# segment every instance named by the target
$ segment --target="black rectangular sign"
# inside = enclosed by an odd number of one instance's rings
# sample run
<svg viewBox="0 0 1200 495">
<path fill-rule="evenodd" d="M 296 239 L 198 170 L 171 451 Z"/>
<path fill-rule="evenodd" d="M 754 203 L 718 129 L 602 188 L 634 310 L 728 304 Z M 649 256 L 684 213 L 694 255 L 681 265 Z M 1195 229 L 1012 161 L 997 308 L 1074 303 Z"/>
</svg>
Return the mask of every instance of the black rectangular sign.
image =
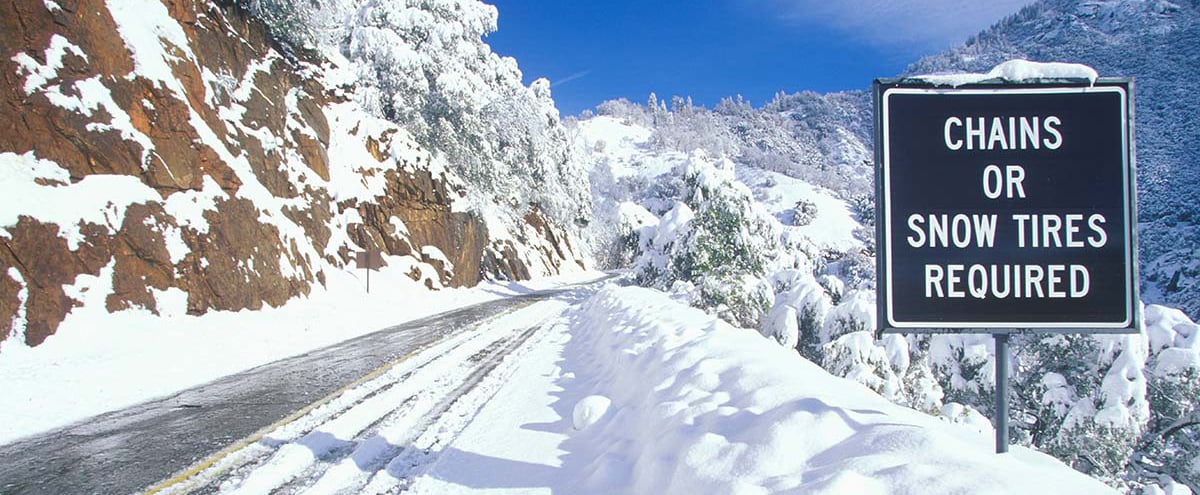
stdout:
<svg viewBox="0 0 1200 495">
<path fill-rule="evenodd" d="M 1064 329 L 1074 332 L 1127 332 L 1138 328 L 1134 169 L 1131 154 L 1131 100 L 1129 80 L 1103 80 L 1093 84 L 977 85 L 947 88 L 918 83 L 877 81 L 874 87 L 876 126 L 879 330 L 884 331 L 992 331 L 1006 329 Z"/>
</svg>

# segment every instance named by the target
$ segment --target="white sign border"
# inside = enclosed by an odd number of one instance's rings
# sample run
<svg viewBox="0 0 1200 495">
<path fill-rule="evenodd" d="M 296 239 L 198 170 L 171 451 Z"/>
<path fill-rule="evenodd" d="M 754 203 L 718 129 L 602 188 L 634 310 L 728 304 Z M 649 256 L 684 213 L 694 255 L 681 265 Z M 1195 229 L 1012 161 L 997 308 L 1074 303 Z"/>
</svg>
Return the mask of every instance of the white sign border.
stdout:
<svg viewBox="0 0 1200 495">
<path fill-rule="evenodd" d="M 1025 329 L 1093 328 L 1104 329 L 1123 329 L 1131 327 L 1136 310 L 1134 306 L 1136 267 L 1131 268 L 1135 262 L 1132 244 L 1134 240 L 1130 203 L 1133 185 L 1130 179 L 1132 170 L 1129 141 L 1130 130 L 1128 96 L 1126 87 L 1118 85 L 1092 86 L 963 88 L 915 87 L 885 87 L 880 95 L 881 131 L 883 144 L 882 155 L 883 194 L 885 204 L 882 230 L 885 243 L 886 299 L 885 303 L 886 323 L 890 328 L 903 329 L 941 328 L 952 329 L 991 329 L 1002 328 Z M 1124 198 L 1123 225 L 1126 267 L 1125 274 L 1129 279 L 1125 285 L 1125 319 L 1120 322 L 962 322 L 944 321 L 922 322 L 897 322 L 894 317 L 892 259 L 892 239 L 891 222 L 893 209 L 891 204 L 889 114 L 888 98 L 894 94 L 950 94 L 967 95 L 990 94 L 1084 94 L 1088 93 L 1118 93 L 1121 99 L 1120 110 L 1121 125 Z"/>
</svg>

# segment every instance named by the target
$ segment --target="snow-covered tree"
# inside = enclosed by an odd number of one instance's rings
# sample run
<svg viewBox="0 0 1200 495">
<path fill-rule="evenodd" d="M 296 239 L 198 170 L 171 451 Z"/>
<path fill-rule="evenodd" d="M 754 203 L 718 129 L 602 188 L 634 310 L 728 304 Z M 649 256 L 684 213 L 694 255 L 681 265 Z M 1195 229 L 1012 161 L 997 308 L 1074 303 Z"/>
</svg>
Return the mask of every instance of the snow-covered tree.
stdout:
<svg viewBox="0 0 1200 495">
<path fill-rule="evenodd" d="M 804 265 L 800 269 L 792 268 L 780 270 L 770 275 L 776 290 L 775 304 L 771 311 L 773 318 L 762 329 L 763 335 L 775 335 L 792 327 L 796 328 L 797 336 L 795 342 L 788 347 L 794 347 L 805 357 L 817 363 L 822 362 L 822 331 L 826 318 L 833 306 L 832 300 L 826 290 L 813 275 L 811 267 Z M 782 313 L 790 316 L 794 321 L 781 321 Z"/>
<path fill-rule="evenodd" d="M 690 282 L 700 293 L 699 305 L 743 326 L 755 328 L 771 306 L 774 292 L 765 278 L 767 265 L 779 243 L 778 223 L 754 202 L 749 190 L 733 178 L 732 163 L 724 159 L 711 159 L 706 153 L 697 151 L 673 175 L 679 181 L 670 187 L 677 192 L 678 204 L 664 215 L 657 227 L 643 231 L 641 244 L 642 254 L 637 263 L 639 278 L 646 285 L 667 289 L 677 281 Z"/>
<path fill-rule="evenodd" d="M 293 53 L 308 48 L 316 41 L 318 30 L 318 2 L 314 0 L 232 0 L 235 5 L 261 21 L 266 25 L 271 35 L 278 41 L 285 52 Z"/>
<path fill-rule="evenodd" d="M 349 20 L 344 45 L 345 56 L 358 64 L 361 88 L 357 94 L 364 106 L 406 127 L 425 147 L 445 155 L 453 169 L 486 198 L 500 204 L 516 219 L 535 204 L 564 226 L 582 226 L 591 219 L 588 178 L 571 155 L 568 137 L 553 102 L 548 80 L 540 79 L 525 87 L 515 59 L 495 55 L 482 38 L 497 29 L 497 9 L 476 0 L 365 0 Z"/>
<path fill-rule="evenodd" d="M 1186 484 L 1196 492 L 1200 485 L 1200 402 L 1200 371 L 1193 367 L 1164 374 L 1149 387 L 1149 399 L 1153 416 L 1146 435 L 1141 439 L 1135 469 L 1144 472 L 1148 478 L 1158 475 L 1171 475 L 1176 481 Z"/>
<path fill-rule="evenodd" d="M 1149 355 L 1146 365 L 1146 397 L 1149 403 L 1150 417 L 1132 460 L 1131 473 L 1141 479 L 1153 480 L 1164 475 L 1189 486 L 1195 493 L 1200 493 L 1200 325 L 1195 324 L 1181 311 L 1160 306 L 1148 306 L 1145 311 L 1146 331 Z"/>
<path fill-rule="evenodd" d="M 1148 404 L 1145 399 L 1145 380 L 1141 372 L 1146 350 L 1142 339 L 1067 334 L 1030 336 L 1018 346 L 1018 358 L 1024 364 L 1017 372 L 1015 389 L 1027 407 L 1029 419 L 1017 425 L 1028 430 L 1029 441 L 1066 461 L 1080 470 L 1114 483 L 1120 479 L 1132 455 L 1138 438 L 1148 418 Z"/>
</svg>

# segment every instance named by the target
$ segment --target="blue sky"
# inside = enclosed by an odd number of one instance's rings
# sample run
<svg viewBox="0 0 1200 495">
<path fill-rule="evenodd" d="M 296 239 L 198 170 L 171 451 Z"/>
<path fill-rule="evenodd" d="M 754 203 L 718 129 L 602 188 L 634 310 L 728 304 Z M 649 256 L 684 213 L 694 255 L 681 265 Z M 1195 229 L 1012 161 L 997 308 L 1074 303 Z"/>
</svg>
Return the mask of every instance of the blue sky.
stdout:
<svg viewBox="0 0 1200 495">
<path fill-rule="evenodd" d="M 485 0 L 499 9 L 499 31 L 485 38 L 496 53 L 517 58 L 527 83 L 541 76 L 551 80 L 555 99 L 563 115 L 576 114 L 605 100 L 623 97 L 643 103 L 652 90 L 661 98 L 676 95 L 692 96 L 695 102 L 711 107 L 723 96 L 741 94 L 758 107 L 779 91 L 813 90 L 821 92 L 868 88 L 873 78 L 893 76 L 921 56 L 956 45 L 1032 0 L 662 0 Z"/>
</svg>

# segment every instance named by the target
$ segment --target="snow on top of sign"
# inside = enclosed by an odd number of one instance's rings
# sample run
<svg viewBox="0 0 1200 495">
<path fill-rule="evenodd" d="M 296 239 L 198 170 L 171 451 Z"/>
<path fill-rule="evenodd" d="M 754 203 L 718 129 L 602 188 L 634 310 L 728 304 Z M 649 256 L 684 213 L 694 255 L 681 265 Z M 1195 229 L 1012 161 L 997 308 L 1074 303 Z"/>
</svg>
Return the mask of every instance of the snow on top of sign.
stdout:
<svg viewBox="0 0 1200 495">
<path fill-rule="evenodd" d="M 1019 82 L 1043 79 L 1085 79 L 1093 84 L 1098 77 L 1096 70 L 1086 65 L 1073 63 L 1047 62 L 1035 62 L 1019 59 L 1004 62 L 996 66 L 986 73 L 935 74 L 914 76 L 913 78 L 929 82 L 938 85 L 958 87 L 962 85 L 990 81 L 998 79 L 1010 82 Z"/>
</svg>

